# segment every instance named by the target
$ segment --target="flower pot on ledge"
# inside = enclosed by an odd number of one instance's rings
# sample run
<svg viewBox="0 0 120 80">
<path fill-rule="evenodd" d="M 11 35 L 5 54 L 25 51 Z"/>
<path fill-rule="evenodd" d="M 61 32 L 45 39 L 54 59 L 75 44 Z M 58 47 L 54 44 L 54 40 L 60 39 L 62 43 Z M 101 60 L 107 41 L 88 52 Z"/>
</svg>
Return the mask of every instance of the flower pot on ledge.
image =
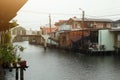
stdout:
<svg viewBox="0 0 120 80">
<path fill-rule="evenodd" d="M 26 67 L 26 61 L 24 60 L 20 62 L 20 67 Z"/>
</svg>

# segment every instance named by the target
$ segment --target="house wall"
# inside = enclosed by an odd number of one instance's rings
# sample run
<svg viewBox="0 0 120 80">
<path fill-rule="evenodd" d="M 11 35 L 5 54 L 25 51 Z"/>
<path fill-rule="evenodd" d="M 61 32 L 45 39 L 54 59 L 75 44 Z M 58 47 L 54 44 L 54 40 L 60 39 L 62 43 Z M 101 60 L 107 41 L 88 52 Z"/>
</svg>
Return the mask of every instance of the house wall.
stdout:
<svg viewBox="0 0 120 80">
<path fill-rule="evenodd" d="M 111 23 L 99 22 L 93 22 L 95 23 L 91 22 L 92 25 L 93 23 L 93 27 L 96 28 L 111 28 Z M 89 22 L 89 24 L 90 24 L 90 23 Z"/>
<path fill-rule="evenodd" d="M 71 30 L 71 26 L 69 25 L 63 24 L 59 26 L 58 31 L 61 30 Z"/>
<path fill-rule="evenodd" d="M 108 31 L 110 30 L 99 30 L 99 35 L 98 39 L 99 37 L 98 41 L 98 45 L 100 48 L 100 45 L 105 45 L 105 50 L 110 51 L 114 50 L 114 46 L 113 48 L 114 44 L 114 34 L 110 32 Z"/>
<path fill-rule="evenodd" d="M 72 38 L 76 38 L 80 36 L 82 36 L 82 30 L 76 30 L 74 31 L 66 32 L 60 33 L 59 37 L 60 41 L 59 44 L 62 48 L 62 46 L 69 48 L 67 47 L 72 47 L 70 46 L 71 44 L 71 40 Z M 87 31 L 88 30 L 84 31 L 83 35 L 84 33 L 84 36 L 86 36 L 90 33 Z"/>
<path fill-rule="evenodd" d="M 74 27 L 71 29 L 80 29 L 81 27 L 81 23 L 79 22 L 74 22 Z"/>
<path fill-rule="evenodd" d="M 85 21 L 84 24 L 84 28 L 88 28 L 90 25 L 91 23 L 92 25 L 92 27 L 95 28 L 111 28 L 111 23 L 101 22 L 97 22 L 89 21 Z M 74 20 L 73 24 L 71 21 L 72 29 L 78 29 L 82 28 L 82 22 L 80 20 L 79 22 L 77 21 L 75 22 Z"/>
<path fill-rule="evenodd" d="M 107 23 L 107 28 L 111 28 L 111 23 Z"/>
<path fill-rule="evenodd" d="M 103 23 L 97 23 L 97 28 L 103 28 Z"/>
</svg>

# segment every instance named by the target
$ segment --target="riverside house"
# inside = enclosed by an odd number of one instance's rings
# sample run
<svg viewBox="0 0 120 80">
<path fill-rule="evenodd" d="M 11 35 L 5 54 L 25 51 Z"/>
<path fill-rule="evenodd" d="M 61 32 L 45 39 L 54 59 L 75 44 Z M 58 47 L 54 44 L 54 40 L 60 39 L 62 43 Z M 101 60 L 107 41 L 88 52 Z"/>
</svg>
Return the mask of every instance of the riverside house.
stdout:
<svg viewBox="0 0 120 80">
<path fill-rule="evenodd" d="M 80 48 L 82 47 L 87 48 L 89 47 L 89 43 L 98 43 L 98 30 L 103 29 L 109 29 L 111 28 L 111 24 L 112 20 L 108 19 L 101 19 L 85 18 L 84 21 L 84 26 L 82 26 L 83 24 L 81 23 L 83 23 L 81 18 L 72 17 L 74 18 L 70 18 L 69 20 L 60 20 L 60 21 L 55 23 L 56 26 L 58 26 L 58 31 L 56 32 L 58 36 L 57 39 L 58 37 L 59 43 L 59 47 L 63 48 L 67 48 L 75 50 Z"/>
<path fill-rule="evenodd" d="M 108 29 L 104 29 L 98 30 L 98 42 L 95 44 L 97 44 L 96 48 L 98 51 L 107 51 L 111 52 L 116 51 L 116 53 L 119 53 L 120 51 L 120 28 L 119 27 L 115 27 L 113 26 L 112 28 Z M 95 48 L 94 48 L 93 47 L 90 49 L 95 50 Z"/>
</svg>

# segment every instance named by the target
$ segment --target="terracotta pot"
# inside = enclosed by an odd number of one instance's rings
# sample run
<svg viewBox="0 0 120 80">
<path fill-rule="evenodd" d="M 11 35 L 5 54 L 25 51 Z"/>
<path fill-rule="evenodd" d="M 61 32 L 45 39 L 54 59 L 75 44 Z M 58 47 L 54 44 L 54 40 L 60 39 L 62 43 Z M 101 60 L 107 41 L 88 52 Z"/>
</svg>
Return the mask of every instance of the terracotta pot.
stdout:
<svg viewBox="0 0 120 80">
<path fill-rule="evenodd" d="M 24 60 L 25 61 L 21 61 L 20 64 L 21 67 L 25 67 L 26 65 L 26 61 Z"/>
</svg>

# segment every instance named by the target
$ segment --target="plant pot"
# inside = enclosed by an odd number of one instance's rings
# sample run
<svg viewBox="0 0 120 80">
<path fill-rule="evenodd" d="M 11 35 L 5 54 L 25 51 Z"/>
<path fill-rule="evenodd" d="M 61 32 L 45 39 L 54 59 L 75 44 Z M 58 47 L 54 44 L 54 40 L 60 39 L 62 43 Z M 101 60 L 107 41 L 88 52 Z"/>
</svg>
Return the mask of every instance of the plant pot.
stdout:
<svg viewBox="0 0 120 80">
<path fill-rule="evenodd" d="M 21 61 L 20 64 L 21 67 L 26 67 L 26 61 L 24 60 L 25 61 Z"/>
</svg>

